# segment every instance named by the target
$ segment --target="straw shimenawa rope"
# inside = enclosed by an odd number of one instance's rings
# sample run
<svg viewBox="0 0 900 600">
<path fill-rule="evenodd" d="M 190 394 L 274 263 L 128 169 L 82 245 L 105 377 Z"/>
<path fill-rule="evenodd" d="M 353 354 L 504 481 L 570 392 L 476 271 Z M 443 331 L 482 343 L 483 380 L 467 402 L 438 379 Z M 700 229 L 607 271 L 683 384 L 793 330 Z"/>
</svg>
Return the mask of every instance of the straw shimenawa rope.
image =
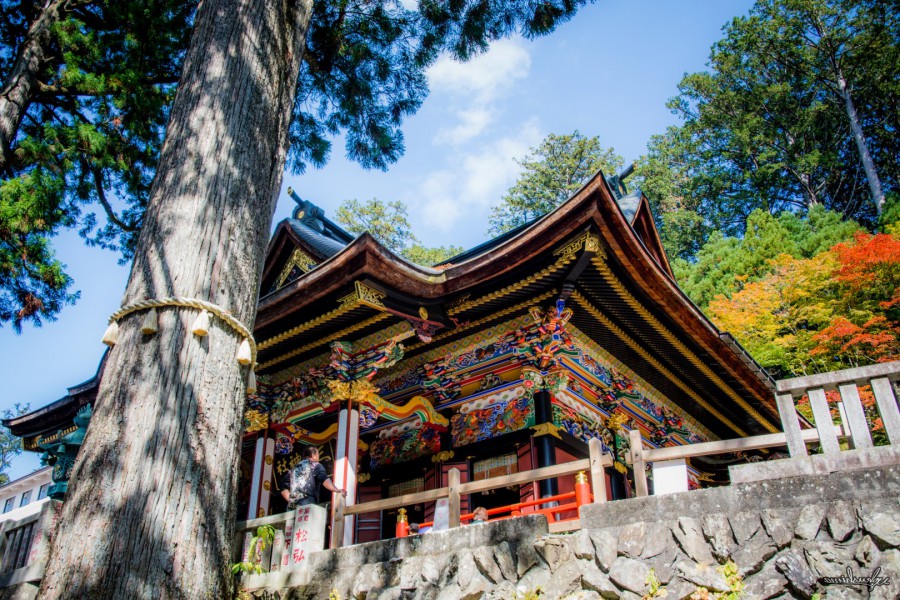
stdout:
<svg viewBox="0 0 900 600">
<path fill-rule="evenodd" d="M 210 312 L 224 322 L 243 338 L 236 357 L 240 365 L 250 365 L 250 370 L 247 388 L 248 393 L 255 393 L 256 387 L 254 370 L 257 365 L 257 345 L 249 329 L 226 310 L 212 303 L 194 298 L 174 297 L 157 299 L 148 299 L 135 302 L 122 307 L 109 317 L 109 325 L 102 339 L 103 343 L 109 346 L 115 346 L 118 336 L 118 321 L 130 314 L 145 310 L 149 311 L 142 324 L 141 331 L 145 334 L 155 334 L 159 328 L 155 309 L 174 306 L 201 310 L 191 328 L 193 334 L 201 337 L 208 335 Z"/>
</svg>

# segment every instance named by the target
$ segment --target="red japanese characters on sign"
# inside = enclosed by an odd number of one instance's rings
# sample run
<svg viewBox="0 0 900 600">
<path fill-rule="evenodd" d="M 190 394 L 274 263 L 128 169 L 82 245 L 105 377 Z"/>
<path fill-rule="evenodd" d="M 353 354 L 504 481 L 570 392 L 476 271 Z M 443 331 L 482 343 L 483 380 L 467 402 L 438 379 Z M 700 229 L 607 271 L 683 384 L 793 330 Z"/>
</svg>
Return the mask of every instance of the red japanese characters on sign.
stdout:
<svg viewBox="0 0 900 600">
<path fill-rule="evenodd" d="M 289 568 L 299 568 L 311 553 L 324 549 L 327 512 L 323 507 L 316 505 L 309 505 L 296 508 L 290 534 L 286 530 L 285 534 L 286 546 L 290 542 L 290 551 L 285 553 L 289 560 Z"/>
</svg>

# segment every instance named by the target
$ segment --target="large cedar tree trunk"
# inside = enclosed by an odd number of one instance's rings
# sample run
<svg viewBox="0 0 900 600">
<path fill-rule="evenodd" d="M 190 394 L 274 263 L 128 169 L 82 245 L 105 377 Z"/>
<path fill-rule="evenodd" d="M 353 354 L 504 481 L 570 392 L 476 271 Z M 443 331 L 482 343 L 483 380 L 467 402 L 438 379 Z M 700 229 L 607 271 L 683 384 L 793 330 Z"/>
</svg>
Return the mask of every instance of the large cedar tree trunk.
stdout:
<svg viewBox="0 0 900 600">
<path fill-rule="evenodd" d="M 5 172 L 11 159 L 11 148 L 22 120 L 30 105 L 33 96 L 39 84 L 38 74 L 47 56 L 47 49 L 53 24 L 60 20 L 60 16 L 67 4 L 67 0 L 47 0 L 37 14 L 20 49 L 0 92 L 0 173 Z"/>
<path fill-rule="evenodd" d="M 239 439 L 247 369 L 234 360 L 241 339 L 213 317 L 209 337 L 197 338 L 189 332 L 197 311 L 170 308 L 160 310 L 159 333 L 144 337 L 139 330 L 143 313 L 124 318 L 117 343 L 110 353 L 88 433 L 72 473 L 68 496 L 41 590 L 42 599 L 225 598 L 229 596 Z M 217 303 L 252 328 L 261 269 L 285 161 L 288 127 L 312 0 L 203 0 L 200 5 L 124 301 L 171 296 L 195 297 Z"/>
</svg>

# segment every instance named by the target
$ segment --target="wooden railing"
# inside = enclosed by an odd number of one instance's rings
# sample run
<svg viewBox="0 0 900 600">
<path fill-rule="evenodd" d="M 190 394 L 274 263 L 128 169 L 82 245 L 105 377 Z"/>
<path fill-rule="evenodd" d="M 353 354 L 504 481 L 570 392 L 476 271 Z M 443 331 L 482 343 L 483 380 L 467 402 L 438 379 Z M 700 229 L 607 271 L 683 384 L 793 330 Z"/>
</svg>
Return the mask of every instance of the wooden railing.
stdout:
<svg viewBox="0 0 900 600">
<path fill-rule="evenodd" d="M 575 474 L 581 471 L 589 472 L 591 489 L 595 502 L 605 502 L 607 497 L 604 468 L 612 465 L 612 457 L 602 454 L 602 447 L 599 440 L 594 439 L 589 442 L 589 458 L 513 474 L 464 483 L 460 483 L 460 472 L 456 469 L 450 469 L 448 473 L 448 486 L 436 489 L 353 505 L 345 506 L 343 499 L 338 495 L 335 506 L 331 540 L 331 548 L 340 547 L 344 537 L 344 517 L 348 516 L 399 508 L 446 498 L 449 499 L 449 526 L 453 528 L 461 525 L 460 496 Z"/>
<path fill-rule="evenodd" d="M 858 390 L 861 386 L 870 385 L 876 401 L 876 405 L 891 445 L 900 445 L 900 412 L 891 382 L 900 379 L 900 361 L 868 366 L 778 381 L 776 397 L 791 457 L 807 456 L 807 449 L 796 417 L 795 399 L 808 395 L 823 453 L 833 455 L 841 451 L 832 425 L 832 420 L 826 397 L 826 390 L 839 390 L 841 400 L 838 404 L 842 423 L 849 429 L 849 440 L 851 448 L 860 449 L 873 447 L 873 441 Z"/>
<path fill-rule="evenodd" d="M 631 457 L 635 475 L 635 488 L 638 496 L 648 496 L 648 482 L 644 476 L 646 464 L 656 462 L 743 451 L 787 446 L 792 458 L 807 456 L 807 443 L 818 443 L 825 455 L 837 455 L 840 451 L 840 439 L 846 439 L 851 449 L 873 448 L 872 437 L 860 398 L 858 387 L 871 385 L 879 412 L 891 445 L 900 445 L 900 412 L 891 382 L 900 380 L 900 361 L 778 381 L 776 398 L 784 432 L 713 442 L 653 449 L 644 448 L 640 433 L 636 430 L 630 432 Z M 796 400 L 808 396 L 816 424 L 816 429 L 801 429 L 801 416 L 796 411 Z M 826 398 L 826 390 L 838 389 L 841 397 L 838 407 L 841 424 L 835 426 Z"/>
<path fill-rule="evenodd" d="M 60 502 L 51 500 L 43 504 L 41 510 L 21 519 L 4 521 L 0 526 L 0 579 L 0 589 L 24 583 L 37 584 L 43 576 L 49 550 L 49 535 L 55 525 L 56 515 Z"/>
</svg>

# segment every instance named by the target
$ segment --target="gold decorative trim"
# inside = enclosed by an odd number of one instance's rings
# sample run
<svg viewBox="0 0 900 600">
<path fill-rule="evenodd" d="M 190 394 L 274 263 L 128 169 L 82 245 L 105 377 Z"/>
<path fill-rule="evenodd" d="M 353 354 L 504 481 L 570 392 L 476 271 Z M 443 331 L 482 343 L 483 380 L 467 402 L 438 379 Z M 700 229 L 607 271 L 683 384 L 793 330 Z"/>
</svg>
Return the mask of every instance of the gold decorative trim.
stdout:
<svg viewBox="0 0 900 600">
<path fill-rule="evenodd" d="M 418 312 L 419 315 L 421 319 L 426 320 L 428 319 L 429 315 L 428 311 L 427 310 L 424 306 L 420 306 Z"/>
<path fill-rule="evenodd" d="M 338 308 L 328 312 L 310 321 L 294 327 L 268 339 L 258 344 L 258 348 L 262 350 L 281 342 L 296 336 L 305 331 L 328 321 L 350 311 L 356 307 L 355 305 L 343 305 Z"/>
<path fill-rule="evenodd" d="M 45 437 L 43 436 L 36 436 L 32 441 L 25 449 L 30 450 L 38 448 L 41 443 L 53 443 L 57 441 L 62 437 L 77 430 L 77 425 L 72 425 L 72 426 Z"/>
<path fill-rule="evenodd" d="M 605 260 L 605 253 L 602 252 L 600 244 L 599 237 L 590 232 L 585 232 L 572 241 L 553 252 L 553 256 L 560 256 L 560 258 L 572 260 L 576 258 L 579 252 L 583 248 L 586 252 L 599 253 Z"/>
<path fill-rule="evenodd" d="M 454 458 L 454 453 L 452 449 L 447 451 L 441 451 L 433 455 L 432 455 L 431 459 L 433 463 L 445 462 Z"/>
<path fill-rule="evenodd" d="M 415 333 L 407 320 L 393 324 L 366 336 L 366 337 L 354 340 L 354 345 L 363 348 L 367 348 L 387 342 L 393 339 L 399 342 L 407 338 L 403 337 L 407 331 L 414 337 Z M 294 364 L 268 376 L 270 385 L 280 385 L 292 378 L 308 372 L 310 368 L 322 367 L 330 362 L 330 352 L 304 359 L 303 362 Z"/>
<path fill-rule="evenodd" d="M 574 260 L 574 255 L 569 256 L 561 256 L 557 261 L 532 275 L 511 285 L 471 301 L 465 302 L 452 309 L 448 310 L 449 315 L 456 315 L 469 309 L 500 298 L 523 289 L 529 285 L 540 280 Z"/>
<path fill-rule="evenodd" d="M 606 281 L 629 306 L 638 313 L 660 334 L 688 358 L 690 362 L 708 377 L 723 391 L 753 418 L 771 433 L 778 433 L 780 430 L 772 424 L 742 398 L 719 377 L 698 357 L 689 349 L 633 296 L 615 275 L 605 261 L 595 257 L 591 262 L 595 266 Z"/>
<path fill-rule="evenodd" d="M 317 265 L 315 260 L 300 249 L 295 248 L 280 273 L 276 283 L 276 289 L 280 289 L 285 283 L 292 269 L 296 266 L 304 273 L 308 272 Z"/>
<path fill-rule="evenodd" d="M 259 343 L 257 347 L 260 351 L 296 336 L 303 332 L 336 318 L 356 308 L 362 304 L 380 310 L 385 308 L 381 301 L 386 295 L 364 285 L 357 281 L 353 292 L 339 299 L 339 307 L 309 321 L 285 331 Z M 275 363 L 269 360 L 266 365 Z"/>
<path fill-rule="evenodd" d="M 599 237 L 590 232 L 585 232 L 552 253 L 558 258 L 553 264 L 518 282 L 474 300 L 462 301 L 448 309 L 448 315 L 452 316 L 518 291 L 540 280 L 572 262 L 578 257 L 579 251 L 583 249 L 588 252 L 596 253 L 605 259 L 605 254 L 601 249 Z"/>
<path fill-rule="evenodd" d="M 380 310 L 385 308 L 382 301 L 387 295 L 365 285 L 358 281 L 354 281 L 355 291 L 337 300 L 341 305 L 354 304 L 352 305 L 361 304 Z"/>
<path fill-rule="evenodd" d="M 318 346 L 337 340 L 380 321 L 388 317 L 389 313 L 381 313 L 361 322 L 336 332 L 279 356 L 259 365 L 256 370 L 262 370 L 291 358 Z"/>
<path fill-rule="evenodd" d="M 534 431 L 533 436 L 538 437 L 546 435 L 551 435 L 559 439 L 562 439 L 558 432 L 563 428 L 551 422 L 546 422 L 531 427 Z"/>
<path fill-rule="evenodd" d="M 583 296 L 577 290 L 572 293 L 571 297 L 577 302 L 590 314 L 601 323 L 658 371 L 671 380 L 674 384 L 706 410 L 741 436 L 747 436 L 748 434 L 713 407 L 645 350 L 642 346 L 596 308 Z"/>
</svg>

